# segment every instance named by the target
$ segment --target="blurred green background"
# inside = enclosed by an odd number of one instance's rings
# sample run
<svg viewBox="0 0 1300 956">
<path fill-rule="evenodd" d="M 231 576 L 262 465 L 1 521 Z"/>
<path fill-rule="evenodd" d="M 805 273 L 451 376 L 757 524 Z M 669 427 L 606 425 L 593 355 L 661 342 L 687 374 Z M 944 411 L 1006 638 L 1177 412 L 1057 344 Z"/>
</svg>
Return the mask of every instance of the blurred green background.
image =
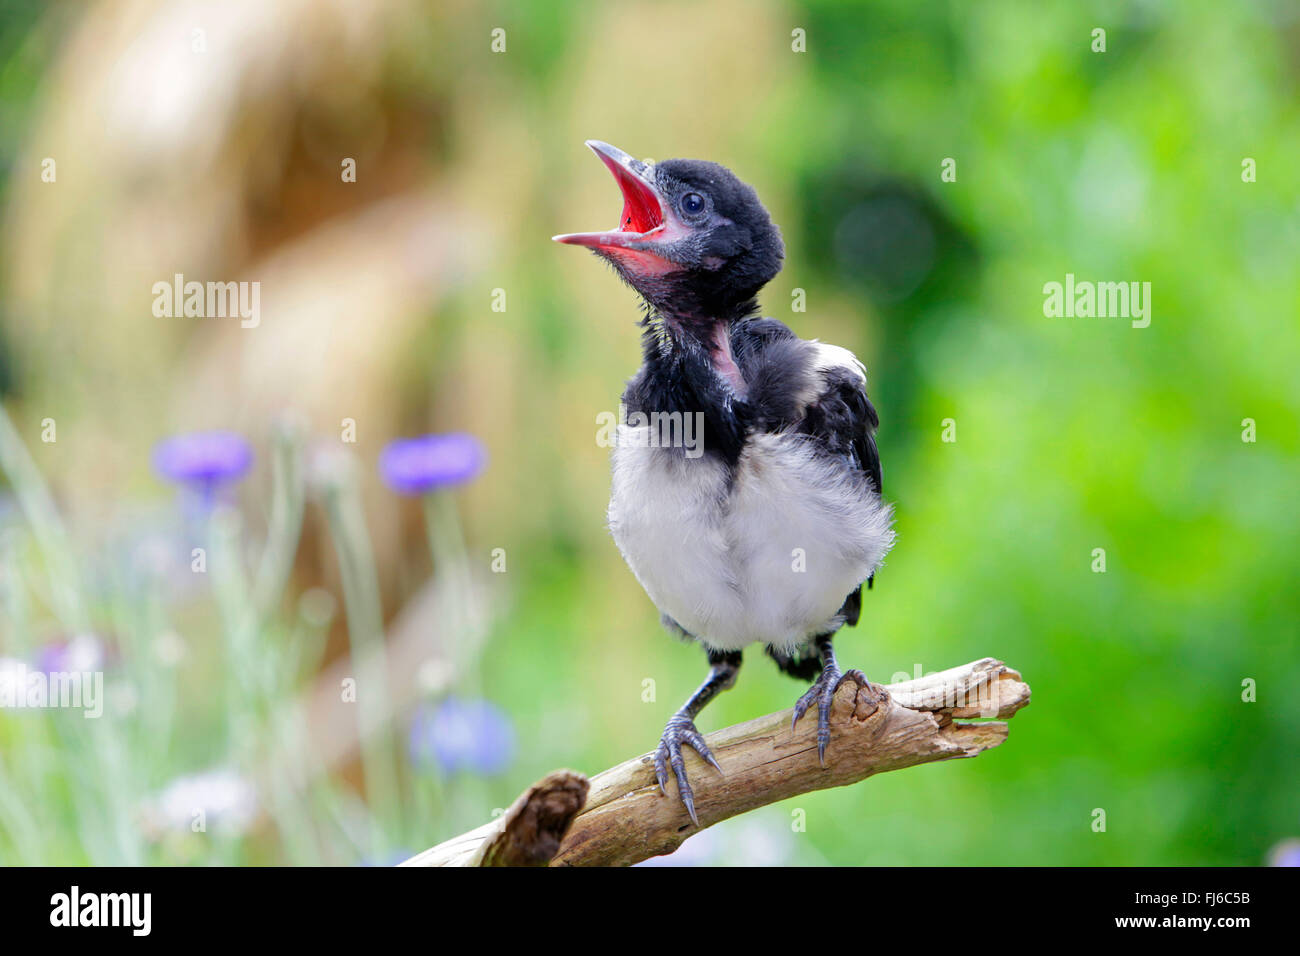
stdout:
<svg viewBox="0 0 1300 956">
<path fill-rule="evenodd" d="M 702 653 L 670 639 L 603 528 L 609 466 L 595 428 L 639 363 L 635 297 L 605 268 L 548 236 L 612 224 L 620 199 L 582 140 L 599 137 L 639 156 L 716 159 L 755 186 L 785 234 L 788 264 L 762 297 L 764 312 L 865 361 L 899 539 L 839 657 L 881 681 L 995 655 L 1021 671 L 1035 694 L 997 751 L 808 795 L 713 828 L 683 846 L 683 863 L 1255 865 L 1300 831 L 1300 515 L 1300 11 L 1293 2 L 977 3 L 837 2 L 419 3 L 393 1 L 5 3 L 0 9 L 0 178 L 5 200 L 0 273 L 0 381 L 5 407 L 64 518 L 91 629 L 135 703 L 70 732 L 62 715 L 0 714 L 0 862 L 385 862 L 476 826 L 542 774 L 565 765 L 591 773 L 654 747 L 665 720 L 705 674 Z M 346 417 L 356 422 L 354 491 L 370 535 L 384 621 L 412 620 L 432 660 L 393 720 L 397 740 L 414 707 L 483 696 L 508 716 L 516 743 L 505 766 L 483 775 L 400 767 L 404 819 L 385 821 L 384 851 L 354 835 L 365 810 L 356 761 L 340 757 L 308 800 L 289 787 L 280 813 L 217 838 L 160 836 L 141 825 L 139 808 L 175 781 L 219 764 L 256 778 L 265 706 L 205 691 L 204 676 L 234 667 L 207 583 L 166 587 L 157 566 L 133 578 L 141 550 L 189 565 L 171 494 L 149 469 L 150 445 L 174 431 L 225 427 L 248 435 L 259 455 L 238 503 L 248 542 L 270 533 L 272 435 L 291 414 L 309 478 Z M 490 464 L 459 496 L 482 639 L 416 615 L 432 574 L 419 507 L 385 490 L 373 462 L 397 436 L 456 429 L 480 436 Z M 275 701 L 305 689 L 348 648 L 339 566 L 319 501 L 312 497 L 284 600 L 245 652 L 264 655 Z M 44 587 L 20 499 L 0 501 L 7 540 L 0 656 L 16 659 L 71 636 Z M 188 278 L 262 282 L 262 322 L 153 317 L 151 284 L 180 272 Z M 1066 277 L 1152 283 L 1152 323 L 1043 316 L 1043 285 Z M 702 715 L 706 731 L 791 705 L 800 689 L 754 649 L 737 685 Z M 179 639 L 180 661 L 133 664 L 162 634 Z M 117 768 L 110 800 L 86 797 L 104 784 L 86 754 Z M 153 710 L 163 686 L 175 700 L 164 721 Z M 283 820 L 301 815 L 311 832 L 285 834 Z M 41 442 L 44 419 L 58 422 L 57 442 Z M 356 183 L 340 180 L 345 157 L 356 159 Z"/>
</svg>

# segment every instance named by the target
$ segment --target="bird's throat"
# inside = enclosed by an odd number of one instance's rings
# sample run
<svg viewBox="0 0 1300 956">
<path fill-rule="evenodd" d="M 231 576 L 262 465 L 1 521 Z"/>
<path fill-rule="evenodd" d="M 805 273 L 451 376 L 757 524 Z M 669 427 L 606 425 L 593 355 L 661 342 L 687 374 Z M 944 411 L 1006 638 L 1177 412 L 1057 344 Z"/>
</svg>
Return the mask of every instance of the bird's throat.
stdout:
<svg viewBox="0 0 1300 956">
<path fill-rule="evenodd" d="M 723 319 L 705 318 L 696 312 L 685 313 L 654 310 L 650 315 L 650 327 L 659 329 L 660 335 L 652 335 L 646 339 L 646 360 L 653 364 L 672 352 L 679 355 L 684 351 L 703 357 L 713 373 L 737 399 L 747 399 L 748 385 L 734 355 L 731 337 L 732 322 Z M 668 345 L 669 353 L 660 352 L 661 343 Z"/>
<path fill-rule="evenodd" d="M 725 322 L 717 322 L 713 327 L 711 339 L 708 344 L 710 362 L 716 373 L 726 381 L 737 396 L 743 399 L 747 392 L 747 386 L 743 376 L 733 356 L 729 331 L 729 324 Z"/>
</svg>

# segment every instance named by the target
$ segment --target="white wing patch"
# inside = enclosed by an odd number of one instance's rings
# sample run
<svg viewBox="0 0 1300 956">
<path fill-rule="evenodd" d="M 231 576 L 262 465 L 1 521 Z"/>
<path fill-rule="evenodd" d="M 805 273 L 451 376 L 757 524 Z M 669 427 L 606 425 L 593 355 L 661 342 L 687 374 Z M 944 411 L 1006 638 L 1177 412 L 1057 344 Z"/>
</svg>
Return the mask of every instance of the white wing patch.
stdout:
<svg viewBox="0 0 1300 956">
<path fill-rule="evenodd" d="M 865 388 L 866 382 L 866 370 L 864 365 L 850 350 L 831 344 L 823 343 L 818 340 L 811 340 L 808 344 L 814 349 L 814 368 L 818 370 L 826 370 L 838 368 L 848 370 L 857 377 Z"/>
</svg>

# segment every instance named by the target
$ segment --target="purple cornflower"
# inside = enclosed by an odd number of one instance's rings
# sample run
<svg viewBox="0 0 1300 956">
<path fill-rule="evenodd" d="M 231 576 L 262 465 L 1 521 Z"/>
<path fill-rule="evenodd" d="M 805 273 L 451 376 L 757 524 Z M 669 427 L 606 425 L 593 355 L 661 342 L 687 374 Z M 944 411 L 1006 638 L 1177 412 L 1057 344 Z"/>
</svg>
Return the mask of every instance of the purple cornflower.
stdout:
<svg viewBox="0 0 1300 956">
<path fill-rule="evenodd" d="M 412 721 L 408 741 L 409 752 L 413 763 L 422 767 L 435 765 L 448 775 L 464 770 L 484 774 L 498 773 L 510 764 L 514 751 L 514 732 L 508 717 L 502 710 L 486 700 L 466 701 L 448 698 L 434 708 L 424 705 L 418 709 Z"/>
<path fill-rule="evenodd" d="M 105 665 L 106 655 L 103 645 L 94 635 L 84 634 L 75 636 L 69 640 L 53 642 L 45 646 L 39 651 L 36 661 L 36 669 L 47 674 L 98 671 Z"/>
<path fill-rule="evenodd" d="M 438 489 L 468 482 L 480 472 L 485 463 L 486 456 L 481 442 L 472 435 L 465 433 L 428 434 L 416 438 L 395 440 L 386 446 L 380 456 L 379 469 L 386 483 L 397 492 L 409 495 L 423 495 Z"/>
<path fill-rule="evenodd" d="M 152 459 L 155 471 L 164 478 L 198 492 L 204 503 L 210 503 L 216 491 L 223 485 L 239 480 L 250 468 L 253 458 L 251 446 L 241 435 L 226 431 L 213 431 L 182 434 L 159 442 L 154 447 Z"/>
</svg>

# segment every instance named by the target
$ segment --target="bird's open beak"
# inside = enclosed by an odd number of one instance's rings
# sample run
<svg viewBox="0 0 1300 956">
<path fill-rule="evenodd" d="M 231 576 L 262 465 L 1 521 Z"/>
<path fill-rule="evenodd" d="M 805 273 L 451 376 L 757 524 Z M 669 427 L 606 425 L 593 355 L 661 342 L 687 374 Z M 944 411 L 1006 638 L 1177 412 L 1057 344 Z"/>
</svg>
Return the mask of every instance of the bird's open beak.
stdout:
<svg viewBox="0 0 1300 956">
<path fill-rule="evenodd" d="M 619 226 L 611 231 L 566 234 L 554 236 L 553 241 L 589 247 L 601 251 L 617 253 L 622 250 L 651 254 L 656 241 L 664 236 L 666 218 L 665 205 L 655 184 L 651 166 L 602 141 L 588 140 L 585 144 L 593 150 L 615 177 L 623 196 L 624 204 Z"/>
</svg>

